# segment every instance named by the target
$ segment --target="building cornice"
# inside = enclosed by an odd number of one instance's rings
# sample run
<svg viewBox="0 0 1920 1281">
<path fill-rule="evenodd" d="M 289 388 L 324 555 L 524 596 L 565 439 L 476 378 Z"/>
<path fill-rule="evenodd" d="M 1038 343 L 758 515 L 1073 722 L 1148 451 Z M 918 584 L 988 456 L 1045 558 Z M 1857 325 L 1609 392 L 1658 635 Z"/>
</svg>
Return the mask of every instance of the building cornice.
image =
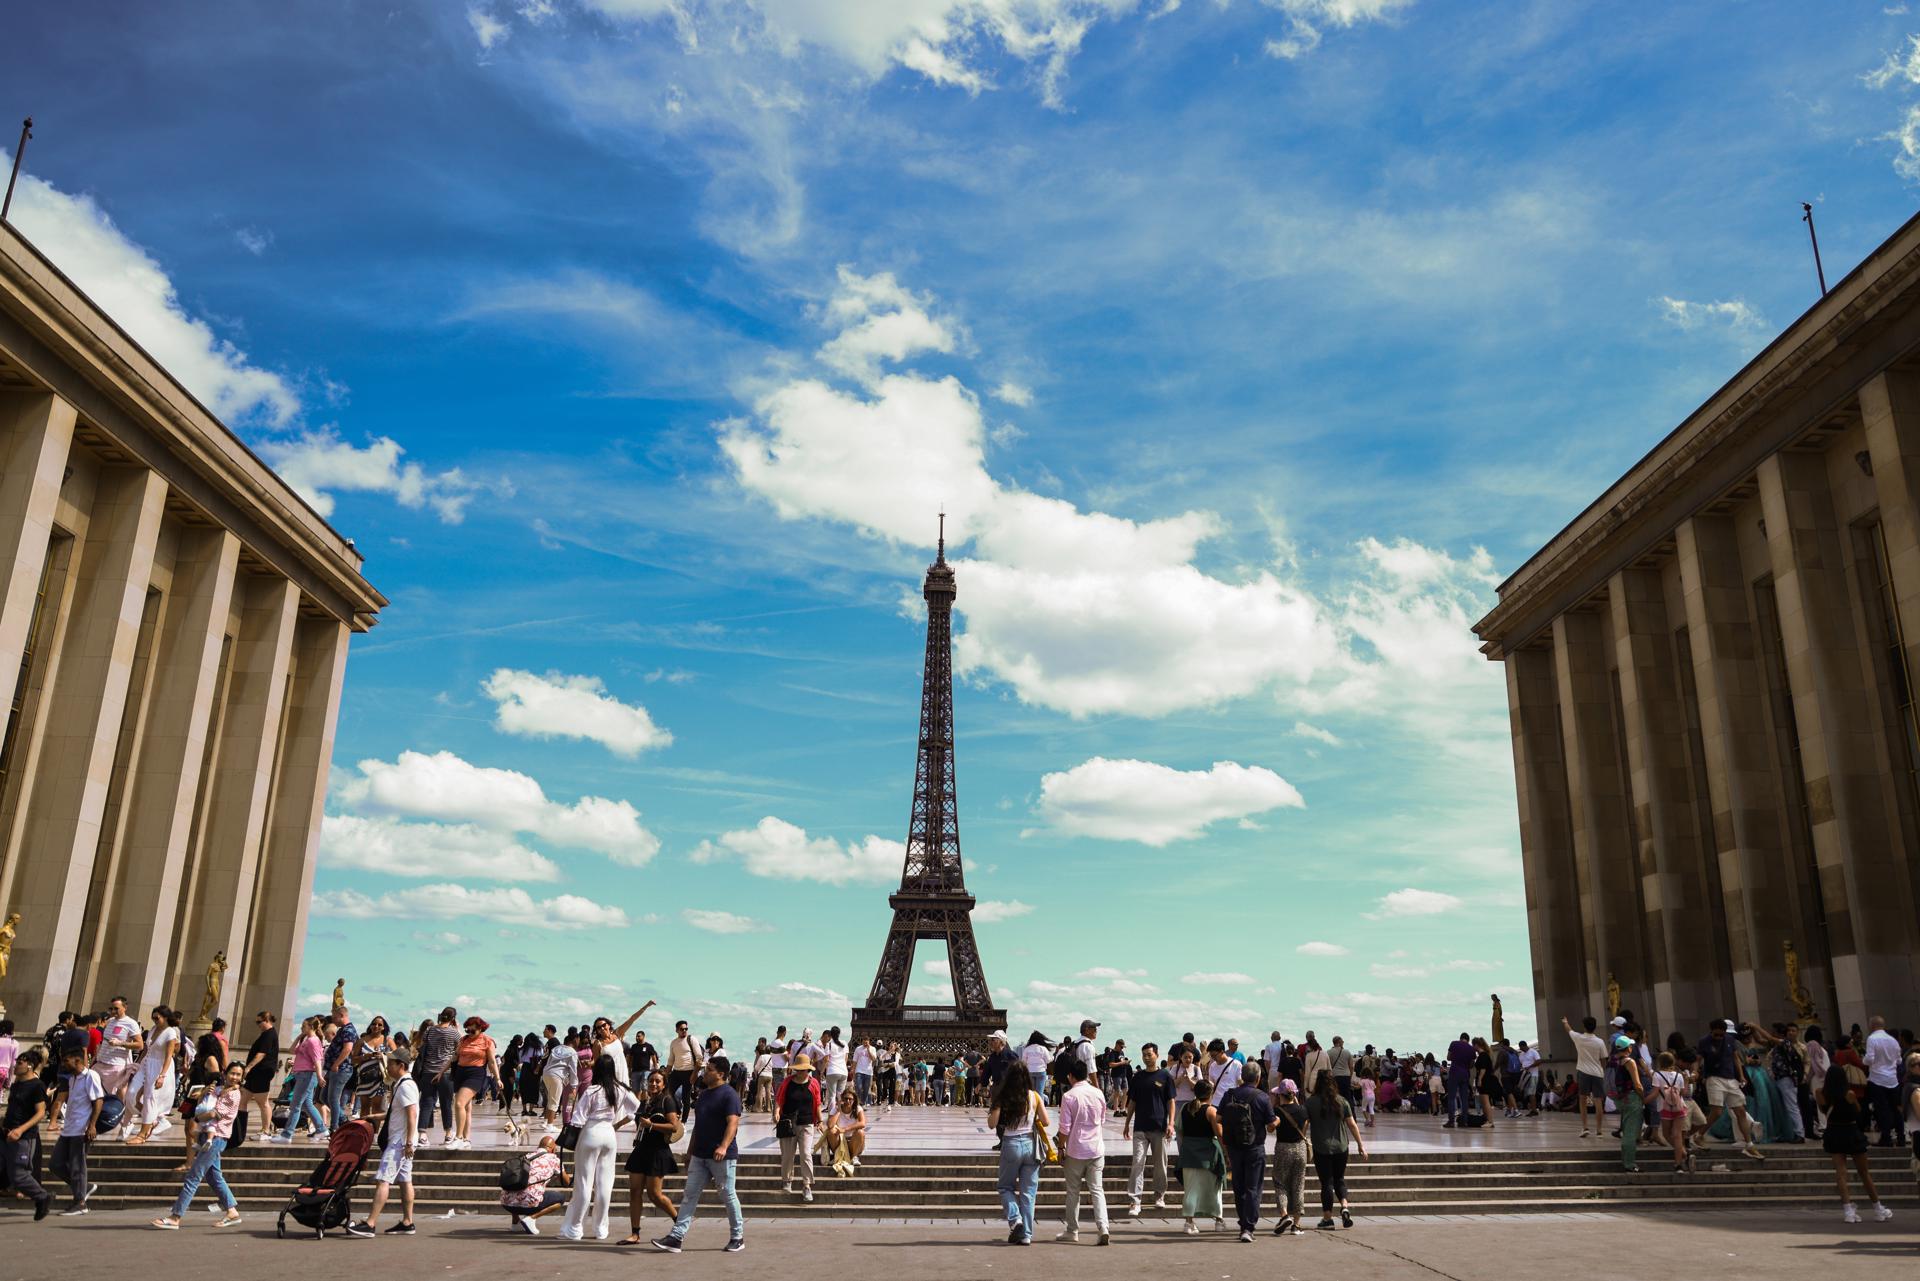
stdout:
<svg viewBox="0 0 1920 1281">
<path fill-rule="evenodd" d="M 1499 603 L 1473 627 L 1490 659 L 1531 642 L 1559 614 L 1588 596 L 1612 575 L 1669 536 L 1678 524 L 1748 477 L 1761 460 L 1813 429 L 1916 341 L 1911 329 L 1892 333 L 1891 320 L 1920 308 L 1920 216 L 1896 232 L 1499 586 Z"/>
<path fill-rule="evenodd" d="M 357 630 L 365 630 L 388 601 L 361 574 L 362 559 L 354 547 L 14 227 L 0 223 L 0 348 L 36 380 L 75 405 L 82 417 L 130 455 L 159 471 L 180 495 L 239 536 L 255 555 L 298 584 L 320 607 Z"/>
</svg>

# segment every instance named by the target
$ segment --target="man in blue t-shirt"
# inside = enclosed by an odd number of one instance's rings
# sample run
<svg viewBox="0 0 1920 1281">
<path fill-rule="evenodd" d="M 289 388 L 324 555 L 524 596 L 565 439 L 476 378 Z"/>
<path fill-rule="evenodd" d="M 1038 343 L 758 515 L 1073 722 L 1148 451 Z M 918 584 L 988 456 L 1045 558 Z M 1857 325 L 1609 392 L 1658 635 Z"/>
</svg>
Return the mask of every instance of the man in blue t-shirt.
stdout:
<svg viewBox="0 0 1920 1281">
<path fill-rule="evenodd" d="M 1173 1112 L 1174 1088 L 1171 1075 L 1160 1066 L 1157 1045 L 1150 1042 L 1141 1047 L 1141 1065 L 1129 1077 L 1123 1138 L 1132 1138 L 1129 1217 L 1141 1214 L 1145 1177 L 1150 1167 L 1154 1173 L 1156 1185 L 1156 1208 L 1167 1208 L 1167 1143 L 1173 1136 Z"/>
<path fill-rule="evenodd" d="M 730 1226 L 730 1238 L 724 1251 L 737 1253 L 744 1249 L 744 1219 L 734 1185 L 738 1154 L 737 1135 L 743 1110 L 739 1095 L 729 1083 L 731 1065 L 725 1057 L 717 1054 L 707 1059 L 703 1069 L 703 1088 L 693 1105 L 693 1122 L 687 1154 L 687 1170 L 679 1217 L 668 1235 L 651 1242 L 658 1251 L 680 1253 L 702 1192 L 710 1184 L 720 1189 Z"/>
</svg>

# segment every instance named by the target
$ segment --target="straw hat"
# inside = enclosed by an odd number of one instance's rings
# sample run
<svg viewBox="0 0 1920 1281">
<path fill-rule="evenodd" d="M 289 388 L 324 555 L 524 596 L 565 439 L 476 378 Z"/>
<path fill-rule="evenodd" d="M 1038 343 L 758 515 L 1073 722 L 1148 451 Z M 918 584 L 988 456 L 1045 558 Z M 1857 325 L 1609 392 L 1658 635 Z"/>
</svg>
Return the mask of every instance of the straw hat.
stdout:
<svg viewBox="0 0 1920 1281">
<path fill-rule="evenodd" d="M 814 1070 L 809 1056 L 802 1054 L 797 1056 L 788 1068 L 789 1074 L 810 1073 Z"/>
</svg>

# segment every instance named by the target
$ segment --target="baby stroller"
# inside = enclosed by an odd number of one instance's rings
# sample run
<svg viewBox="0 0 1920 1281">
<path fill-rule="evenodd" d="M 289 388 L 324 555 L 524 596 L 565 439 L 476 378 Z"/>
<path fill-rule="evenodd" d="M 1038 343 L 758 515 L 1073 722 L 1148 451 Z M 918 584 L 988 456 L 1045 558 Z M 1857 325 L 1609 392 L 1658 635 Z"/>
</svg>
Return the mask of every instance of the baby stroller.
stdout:
<svg viewBox="0 0 1920 1281">
<path fill-rule="evenodd" d="M 326 1158 L 294 1193 L 277 1218 L 277 1235 L 284 1237 L 287 1217 L 291 1215 L 297 1223 L 314 1230 L 316 1238 L 323 1237 L 328 1230 L 341 1227 L 350 1220 L 352 1191 L 375 1137 L 370 1123 L 357 1120 L 342 1125 L 331 1137 Z"/>
</svg>

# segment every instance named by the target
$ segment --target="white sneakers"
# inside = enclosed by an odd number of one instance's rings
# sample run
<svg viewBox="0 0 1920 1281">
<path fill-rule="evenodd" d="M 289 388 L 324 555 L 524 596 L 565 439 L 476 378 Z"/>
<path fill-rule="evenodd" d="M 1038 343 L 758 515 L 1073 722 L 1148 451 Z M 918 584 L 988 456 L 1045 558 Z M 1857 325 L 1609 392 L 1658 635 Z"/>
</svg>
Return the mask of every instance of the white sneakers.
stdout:
<svg viewBox="0 0 1920 1281">
<path fill-rule="evenodd" d="M 1861 1222 L 1860 1216 L 1854 1203 L 1846 1201 L 1843 1205 L 1842 1219 L 1844 1223 L 1857 1224 Z"/>
<path fill-rule="evenodd" d="M 1887 1221 L 1893 1218 L 1893 1212 L 1883 1204 L 1877 1201 L 1872 1206 L 1875 1221 Z"/>
</svg>

